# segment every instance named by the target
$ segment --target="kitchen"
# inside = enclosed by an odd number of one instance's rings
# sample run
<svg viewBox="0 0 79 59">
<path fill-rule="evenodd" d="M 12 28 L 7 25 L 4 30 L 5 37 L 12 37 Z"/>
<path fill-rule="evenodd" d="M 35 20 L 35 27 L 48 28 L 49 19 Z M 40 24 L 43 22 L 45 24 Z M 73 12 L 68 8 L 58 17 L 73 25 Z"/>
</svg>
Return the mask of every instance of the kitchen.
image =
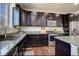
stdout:
<svg viewBox="0 0 79 59">
<path fill-rule="evenodd" d="M 79 39 L 78 41 L 79 37 L 79 4 L 75 5 L 74 3 L 3 3 L 1 4 L 0 2 L 0 56 L 79 56 Z"/>
</svg>

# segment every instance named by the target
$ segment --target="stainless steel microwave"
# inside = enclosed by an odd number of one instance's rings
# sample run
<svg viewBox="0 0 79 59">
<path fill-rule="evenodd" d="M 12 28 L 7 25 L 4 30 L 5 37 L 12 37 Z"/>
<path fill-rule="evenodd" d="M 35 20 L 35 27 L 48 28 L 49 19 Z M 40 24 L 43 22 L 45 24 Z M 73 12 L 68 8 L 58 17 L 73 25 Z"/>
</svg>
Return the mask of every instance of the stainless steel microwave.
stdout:
<svg viewBox="0 0 79 59">
<path fill-rule="evenodd" d="M 56 26 L 56 21 L 50 20 L 47 21 L 47 26 Z"/>
</svg>

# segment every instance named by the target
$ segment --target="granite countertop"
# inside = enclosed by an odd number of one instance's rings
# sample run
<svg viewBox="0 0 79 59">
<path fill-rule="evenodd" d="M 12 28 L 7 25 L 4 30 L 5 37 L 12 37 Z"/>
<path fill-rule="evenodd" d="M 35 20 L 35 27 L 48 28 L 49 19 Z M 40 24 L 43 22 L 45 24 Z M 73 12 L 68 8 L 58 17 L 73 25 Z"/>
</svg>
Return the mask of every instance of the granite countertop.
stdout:
<svg viewBox="0 0 79 59">
<path fill-rule="evenodd" d="M 11 39 L 13 40 L 7 40 L 7 39 L 3 41 L 0 41 L 0 55 L 3 55 L 1 56 L 6 55 L 7 55 L 8 52 L 12 50 L 10 49 L 14 49 L 12 48 L 17 45 L 25 36 L 27 34 L 23 34 L 19 36 L 18 35 L 16 39 L 15 37 L 13 38 Z"/>
<path fill-rule="evenodd" d="M 63 41 L 74 45 L 79 46 L 79 36 L 59 36 L 55 37 L 55 38 Z"/>
<path fill-rule="evenodd" d="M 27 31 L 24 33 L 31 34 L 47 34 L 49 33 L 38 31 Z"/>
<path fill-rule="evenodd" d="M 26 34 L 46 34 L 48 33 L 44 33 L 36 31 L 37 32 L 25 32 L 25 35 L 23 32 L 22 35 L 20 35 L 16 33 L 12 33 L 12 35 L 10 33 L 9 36 L 10 36 L 16 35 L 14 37 L 7 39 L 1 39 L 0 42 L 0 54 L 1 56 L 6 55 L 7 55 L 7 53 L 11 51 L 13 48 L 14 47 L 23 39 L 21 38 L 24 38 Z M 10 40 L 9 41 L 9 39 L 10 39 Z M 2 40 L 2 41 L 1 42 L 1 40 Z"/>
</svg>

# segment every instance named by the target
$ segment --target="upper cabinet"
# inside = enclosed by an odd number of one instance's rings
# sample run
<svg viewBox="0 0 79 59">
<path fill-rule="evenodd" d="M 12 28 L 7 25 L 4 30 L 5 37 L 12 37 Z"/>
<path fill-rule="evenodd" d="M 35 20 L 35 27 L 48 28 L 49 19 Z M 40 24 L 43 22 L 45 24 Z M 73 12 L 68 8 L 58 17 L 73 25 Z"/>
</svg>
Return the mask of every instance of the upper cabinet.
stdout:
<svg viewBox="0 0 79 59">
<path fill-rule="evenodd" d="M 20 25 L 24 26 L 25 24 L 26 26 L 26 11 L 22 9 L 21 10 L 21 14 L 20 21 Z"/>
<path fill-rule="evenodd" d="M 63 25 L 63 21 L 62 14 L 56 14 L 55 17 L 56 22 L 57 20 L 57 25 L 58 27 L 62 27 Z"/>
<path fill-rule="evenodd" d="M 36 26 L 45 26 L 46 25 L 46 21 L 44 17 L 44 12 L 37 12 L 36 15 L 35 20 Z"/>
<path fill-rule="evenodd" d="M 62 19 L 63 21 L 62 16 L 61 14 L 49 13 L 46 15 L 46 20 L 48 21 L 52 20 L 50 21 L 55 21 L 56 22 L 56 26 L 60 27 L 64 26 L 63 25 Z"/>
<path fill-rule="evenodd" d="M 14 13 L 13 20 L 13 25 L 27 26 L 42 26 L 46 27 L 48 23 L 48 21 L 52 21 L 51 24 L 53 23 L 57 24 L 54 26 L 59 27 L 69 27 L 69 21 L 77 21 L 79 17 L 76 13 L 76 15 L 74 14 L 68 13 L 70 14 L 62 14 L 50 13 L 42 12 L 38 12 L 28 11 L 23 9 L 19 6 L 17 6 L 14 8 L 14 12 L 13 15 Z"/>
<path fill-rule="evenodd" d="M 31 11 L 27 11 L 21 10 L 21 18 L 20 22 L 23 27 L 23 25 L 30 26 L 46 26 L 46 20 L 45 22 L 44 12 L 35 12 L 35 13 Z"/>
<path fill-rule="evenodd" d="M 48 13 L 46 16 L 46 20 L 55 20 L 55 16 L 54 18 L 55 14 L 53 13 Z"/>
<path fill-rule="evenodd" d="M 27 26 L 32 26 L 32 11 L 26 11 L 26 22 Z"/>
<path fill-rule="evenodd" d="M 77 14 L 73 14 L 69 13 L 68 15 L 69 21 L 78 21 L 78 17 L 79 15 Z"/>
</svg>

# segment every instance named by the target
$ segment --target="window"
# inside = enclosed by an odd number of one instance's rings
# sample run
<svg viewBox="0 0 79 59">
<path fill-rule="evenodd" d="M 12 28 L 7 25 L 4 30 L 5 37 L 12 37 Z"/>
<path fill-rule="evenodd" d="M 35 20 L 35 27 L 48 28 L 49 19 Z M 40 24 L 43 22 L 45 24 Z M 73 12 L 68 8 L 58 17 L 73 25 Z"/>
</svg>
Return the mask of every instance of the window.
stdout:
<svg viewBox="0 0 79 59">
<path fill-rule="evenodd" d="M 19 20 L 20 16 L 19 18 L 20 14 L 20 9 L 18 7 L 14 7 L 13 12 L 13 24 L 14 26 L 19 25 Z"/>
<path fill-rule="evenodd" d="M 0 29 L 1 31 L 4 30 L 5 26 L 9 25 L 8 24 L 8 16 L 9 12 L 8 14 L 9 7 L 8 9 L 9 5 L 10 4 L 4 3 L 0 3 Z"/>
</svg>

